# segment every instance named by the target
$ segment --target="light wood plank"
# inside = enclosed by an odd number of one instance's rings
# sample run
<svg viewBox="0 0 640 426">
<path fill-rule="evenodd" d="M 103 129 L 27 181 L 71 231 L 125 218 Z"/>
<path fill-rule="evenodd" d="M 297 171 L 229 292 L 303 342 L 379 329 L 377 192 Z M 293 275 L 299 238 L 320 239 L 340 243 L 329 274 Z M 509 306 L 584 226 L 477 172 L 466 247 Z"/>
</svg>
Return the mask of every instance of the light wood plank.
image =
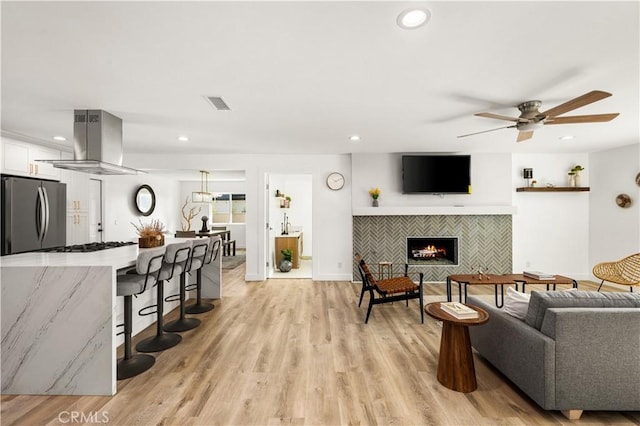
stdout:
<svg viewBox="0 0 640 426">
<path fill-rule="evenodd" d="M 292 279 L 244 282 L 244 265 L 235 269 L 223 271 L 223 301 L 215 301 L 216 310 L 197 316 L 203 321 L 201 327 L 183 334 L 183 341 L 176 347 L 155 355 L 157 359 L 152 369 L 138 376 L 118 383 L 118 392 L 114 397 L 32 396 L 3 395 L 0 400 L 3 425 L 33 425 L 60 424 L 58 417 L 62 412 L 107 413 L 111 425 L 334 425 L 343 424 L 453 425 L 466 424 L 493 425 L 524 425 L 573 424 L 559 412 L 543 410 L 510 383 L 482 358 L 474 353 L 478 390 L 467 394 L 451 391 L 436 381 L 441 324 L 428 316 L 421 325 L 416 301 L 375 306 L 368 325 L 364 324 L 367 295 L 362 308 L 357 308 L 360 284 Z M 586 411 L 581 418 L 593 423 L 640 424 L 640 412 L 592 412 Z M 425 285 L 425 298 L 429 301 L 444 300 L 444 285 Z M 470 289 L 470 293 L 493 297 L 492 288 L 479 286 Z M 134 338 L 134 343 L 156 332 L 153 326 Z M 597 283 L 580 282 L 580 289 L 596 290 Z"/>
</svg>

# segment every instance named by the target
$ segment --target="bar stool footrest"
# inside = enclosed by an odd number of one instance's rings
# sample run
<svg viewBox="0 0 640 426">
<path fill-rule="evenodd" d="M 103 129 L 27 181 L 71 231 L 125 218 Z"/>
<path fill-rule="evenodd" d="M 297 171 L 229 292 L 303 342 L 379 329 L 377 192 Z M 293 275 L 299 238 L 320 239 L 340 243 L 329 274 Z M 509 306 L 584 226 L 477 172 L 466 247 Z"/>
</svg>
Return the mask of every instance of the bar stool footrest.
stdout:
<svg viewBox="0 0 640 426">
<path fill-rule="evenodd" d="M 164 301 L 167 302 L 172 302 L 179 301 L 181 300 L 180 295 L 181 294 L 175 294 L 165 297 Z"/>
<path fill-rule="evenodd" d="M 142 308 L 138 311 L 138 315 L 141 316 L 146 316 L 150 315 L 157 314 L 157 304 L 153 304 Z M 148 312 L 144 312 L 149 309 L 155 309 L 155 310 Z"/>
</svg>

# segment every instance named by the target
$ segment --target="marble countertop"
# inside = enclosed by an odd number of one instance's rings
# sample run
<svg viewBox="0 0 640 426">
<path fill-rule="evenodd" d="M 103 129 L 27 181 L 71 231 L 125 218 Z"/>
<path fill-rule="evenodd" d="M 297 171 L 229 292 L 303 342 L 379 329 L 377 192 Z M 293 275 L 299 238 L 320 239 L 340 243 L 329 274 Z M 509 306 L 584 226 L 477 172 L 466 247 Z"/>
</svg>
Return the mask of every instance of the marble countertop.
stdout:
<svg viewBox="0 0 640 426">
<path fill-rule="evenodd" d="M 138 254 L 142 251 L 154 250 L 160 253 L 164 252 L 167 244 L 184 241 L 187 239 L 181 238 L 165 238 L 165 245 L 160 247 L 144 249 L 140 249 L 137 245 L 131 245 L 91 252 L 77 253 L 33 252 L 19 254 L 0 257 L 0 267 L 8 267 L 59 266 L 65 267 L 76 266 L 111 266 L 117 269 L 126 268 L 135 265 Z M 188 238 L 194 240 L 198 238 Z"/>
</svg>

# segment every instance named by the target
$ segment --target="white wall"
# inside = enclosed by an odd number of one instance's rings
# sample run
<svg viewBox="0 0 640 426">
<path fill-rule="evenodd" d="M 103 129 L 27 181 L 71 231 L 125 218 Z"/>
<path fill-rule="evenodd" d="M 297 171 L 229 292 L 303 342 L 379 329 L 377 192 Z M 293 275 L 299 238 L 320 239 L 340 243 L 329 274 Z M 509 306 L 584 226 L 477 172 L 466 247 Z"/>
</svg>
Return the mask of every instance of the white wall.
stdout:
<svg viewBox="0 0 640 426">
<path fill-rule="evenodd" d="M 247 203 L 246 241 L 247 248 L 246 280 L 265 280 L 267 255 L 266 208 L 270 193 L 266 189 L 266 175 L 273 173 L 311 174 L 312 178 L 313 208 L 313 280 L 351 280 L 352 248 L 352 224 L 350 186 L 351 178 L 351 164 L 350 155 L 199 155 L 186 154 L 181 156 L 154 155 L 146 154 L 127 154 L 127 163 L 129 167 L 174 170 L 176 164 L 180 164 L 180 169 L 191 168 L 195 171 L 220 169 L 235 170 L 245 170 Z M 342 191 L 333 191 L 326 187 L 326 176 L 333 171 L 340 171 L 348 181 Z"/>
<path fill-rule="evenodd" d="M 568 276 L 577 279 L 587 279 L 589 264 L 588 256 L 589 238 L 589 192 L 516 192 L 515 187 L 526 186 L 521 172 L 523 168 L 533 168 L 533 175 L 539 186 L 550 184 L 558 186 L 567 186 L 567 173 L 574 165 L 579 164 L 585 167 L 581 179 L 581 186 L 589 186 L 591 170 L 587 154 L 517 154 L 513 156 L 511 193 L 513 197 L 513 204 L 517 206 L 517 213 L 513 218 L 513 264 L 514 272 L 520 272 L 526 269 L 545 271 Z"/>
<path fill-rule="evenodd" d="M 437 206 L 472 205 L 476 206 L 485 205 L 511 205 L 511 154 L 471 154 L 471 172 L 472 194 L 446 194 L 442 196 L 427 194 L 402 194 L 402 169 L 401 160 L 402 154 L 352 154 L 352 164 L 353 183 L 352 190 L 352 204 L 353 208 L 371 206 L 371 198 L 368 192 L 370 188 L 379 187 L 381 191 L 379 205 L 400 206 Z"/>
<path fill-rule="evenodd" d="M 635 144 L 615 149 L 592 153 L 589 157 L 592 181 L 589 208 L 590 212 L 589 233 L 591 237 L 589 255 L 589 273 L 596 263 L 621 259 L 631 254 L 640 252 L 640 187 L 635 184 L 635 177 L 640 171 L 640 144 Z M 632 207 L 624 208 L 619 208 L 615 202 L 616 195 L 626 193 L 632 198 Z"/>
<path fill-rule="evenodd" d="M 160 220 L 170 232 L 172 236 L 176 229 L 175 224 L 179 222 L 179 208 L 177 208 L 179 188 L 178 182 L 165 178 L 148 174 L 141 174 L 137 175 L 124 175 L 120 176 L 106 175 L 98 177 L 103 181 L 103 241 L 125 241 L 138 239 L 135 229 L 131 223 L 133 222 L 137 224 L 139 219 L 145 224 L 153 220 Z M 150 185 L 156 196 L 156 206 L 154 212 L 147 218 L 139 214 L 134 205 L 134 195 L 138 187 L 143 184 Z"/>
</svg>

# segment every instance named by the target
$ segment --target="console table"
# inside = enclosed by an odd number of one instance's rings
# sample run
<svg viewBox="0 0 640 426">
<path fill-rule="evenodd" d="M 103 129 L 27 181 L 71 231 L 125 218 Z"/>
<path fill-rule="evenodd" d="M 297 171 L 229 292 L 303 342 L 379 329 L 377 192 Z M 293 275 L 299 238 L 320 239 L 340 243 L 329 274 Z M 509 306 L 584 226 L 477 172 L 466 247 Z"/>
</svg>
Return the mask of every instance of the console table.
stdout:
<svg viewBox="0 0 640 426">
<path fill-rule="evenodd" d="M 299 261 L 302 250 L 302 232 L 292 232 L 292 233 L 281 235 L 277 235 L 275 238 L 276 266 L 279 265 L 283 258 L 281 250 L 288 249 L 292 251 L 292 268 L 299 268 Z"/>
</svg>

